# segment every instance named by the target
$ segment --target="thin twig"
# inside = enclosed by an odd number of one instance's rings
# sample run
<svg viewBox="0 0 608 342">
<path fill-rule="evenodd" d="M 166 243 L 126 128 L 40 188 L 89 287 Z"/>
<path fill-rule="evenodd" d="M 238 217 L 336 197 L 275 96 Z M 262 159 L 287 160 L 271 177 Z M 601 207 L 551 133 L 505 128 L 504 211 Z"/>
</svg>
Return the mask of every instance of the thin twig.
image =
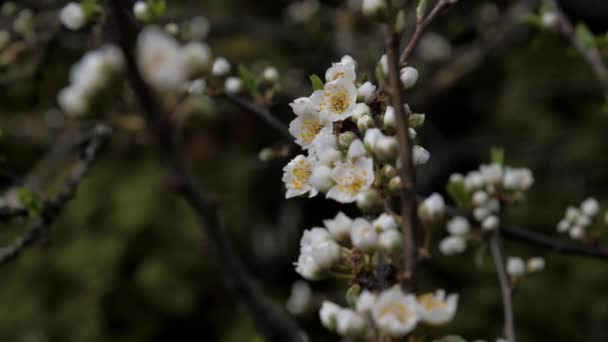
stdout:
<svg viewBox="0 0 608 342">
<path fill-rule="evenodd" d="M 457 3 L 458 0 L 440 0 L 433 8 L 429 14 L 423 19 L 417 21 L 415 31 L 409 41 L 402 53 L 399 59 L 399 64 L 401 65 L 405 64 L 414 51 L 419 41 L 423 35 L 426 29 L 432 22 L 442 11 L 451 6 Z"/>
<path fill-rule="evenodd" d="M 88 140 L 82 146 L 82 154 L 79 161 L 74 168 L 66 180 L 63 189 L 56 195 L 52 198 L 44 201 L 41 212 L 40 219 L 12 244 L 6 247 L 0 248 L 0 264 L 6 263 L 18 257 L 25 248 L 32 245 L 48 235 L 50 231 L 51 226 L 66 205 L 74 196 L 81 182 L 86 175 L 92 165 L 97 159 L 99 152 L 104 145 L 110 133 L 110 127 L 103 125 L 97 125 L 92 130 Z"/>
<path fill-rule="evenodd" d="M 608 70 L 599 51 L 595 46 L 587 44 L 577 34 L 570 20 L 565 14 L 556 0 L 548 0 L 549 5 L 558 18 L 558 29 L 571 43 L 579 52 L 592 69 L 596 77 L 603 87 L 606 96 L 608 96 Z"/>
<path fill-rule="evenodd" d="M 221 97 L 226 99 L 227 101 L 261 117 L 261 118 L 284 137 L 290 140 L 294 138 L 293 137 L 286 126 L 280 121 L 275 117 L 272 114 L 268 109 L 260 106 L 243 98 L 233 94 L 222 92 L 220 95 Z"/>
<path fill-rule="evenodd" d="M 508 342 L 516 342 L 513 314 L 512 295 L 512 290 L 506 273 L 502 248 L 500 240 L 500 236 L 498 232 L 494 232 L 489 238 L 488 244 L 489 242 L 490 249 L 497 273 L 501 291 L 502 297 L 504 316 L 504 327 L 505 337 Z"/>
<path fill-rule="evenodd" d="M 399 34 L 392 32 L 387 26 L 385 34 L 385 51 L 387 56 L 388 66 L 388 73 L 389 83 L 391 90 L 390 98 L 395 112 L 397 127 L 397 133 L 399 152 L 399 158 L 401 162 L 400 176 L 402 181 L 402 187 L 400 192 L 401 224 L 403 237 L 404 253 L 404 264 L 403 285 L 413 288 L 413 283 L 417 258 L 416 236 L 417 222 L 417 208 L 415 188 L 415 170 L 412 158 L 412 143 L 409 134 L 409 124 L 407 116 L 410 114 L 405 112 L 401 83 L 399 77 L 398 53 L 399 49 Z"/>
<path fill-rule="evenodd" d="M 303 341 L 302 333 L 294 321 L 267 298 L 258 284 L 247 271 L 235 250 L 224 228 L 219 221 L 217 204 L 204 193 L 184 158 L 181 137 L 176 127 L 140 74 L 132 49 L 135 44 L 137 33 L 128 16 L 128 10 L 122 0 L 112 0 L 110 13 L 114 20 L 116 37 L 125 57 L 129 83 L 143 111 L 143 115 L 150 132 L 154 137 L 159 148 L 161 157 L 180 184 L 180 193 L 199 217 L 201 231 L 209 238 L 212 249 L 223 270 L 223 274 L 230 290 L 242 301 L 253 317 L 260 331 L 268 341 Z"/>
</svg>

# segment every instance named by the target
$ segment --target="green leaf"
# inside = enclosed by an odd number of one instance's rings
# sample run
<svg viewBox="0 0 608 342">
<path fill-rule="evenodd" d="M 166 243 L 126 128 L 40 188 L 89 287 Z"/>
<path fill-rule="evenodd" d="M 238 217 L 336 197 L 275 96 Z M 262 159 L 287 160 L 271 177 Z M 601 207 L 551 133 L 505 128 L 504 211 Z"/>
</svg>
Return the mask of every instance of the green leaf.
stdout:
<svg viewBox="0 0 608 342">
<path fill-rule="evenodd" d="M 95 0 L 84 0 L 80 2 L 81 9 L 82 9 L 84 13 L 86 18 L 90 18 L 94 15 L 97 10 L 97 1 Z"/>
<path fill-rule="evenodd" d="M 33 215 L 38 216 L 42 212 L 43 202 L 39 195 L 26 188 L 21 188 L 18 193 L 18 198 L 21 205 L 30 211 Z"/>
<path fill-rule="evenodd" d="M 156 20 L 160 18 L 165 12 L 166 8 L 166 4 L 165 0 L 148 0 L 147 5 L 148 3 L 148 12 L 152 20 Z"/>
<path fill-rule="evenodd" d="M 576 32 L 575 30 L 576 37 L 582 41 L 587 47 L 590 47 L 595 48 L 596 46 L 595 41 L 595 37 L 593 34 L 586 25 L 587 24 L 582 23 L 578 23 L 576 27 Z"/>
<path fill-rule="evenodd" d="M 250 94 L 256 98 L 259 94 L 258 83 L 255 77 L 251 71 L 244 65 L 240 64 L 238 67 L 238 71 L 239 75 L 242 80 L 245 87 Z"/>
<path fill-rule="evenodd" d="M 500 147 L 492 147 L 491 150 L 490 155 L 491 153 L 491 159 L 492 163 L 497 164 L 504 165 L 505 159 L 504 149 Z"/>
<path fill-rule="evenodd" d="M 471 195 L 467 192 L 463 181 L 450 181 L 447 186 L 447 191 L 454 201 L 461 207 L 468 207 L 471 200 Z"/>
<path fill-rule="evenodd" d="M 310 77 L 311 83 L 313 90 L 322 90 L 324 89 L 324 85 L 322 80 L 316 74 L 312 74 Z"/>
</svg>

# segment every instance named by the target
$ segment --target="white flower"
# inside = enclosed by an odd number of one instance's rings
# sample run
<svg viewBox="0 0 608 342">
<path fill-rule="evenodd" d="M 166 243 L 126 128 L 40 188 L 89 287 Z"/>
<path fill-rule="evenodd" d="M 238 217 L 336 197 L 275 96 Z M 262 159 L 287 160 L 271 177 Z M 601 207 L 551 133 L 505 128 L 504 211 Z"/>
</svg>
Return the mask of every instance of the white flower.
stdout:
<svg viewBox="0 0 608 342">
<path fill-rule="evenodd" d="M 568 207 L 566 210 L 565 216 L 565 220 L 566 220 L 569 222 L 574 222 L 581 214 L 581 213 L 578 208 L 572 207 Z"/>
<path fill-rule="evenodd" d="M 361 157 L 355 161 L 337 162 L 332 171 L 332 178 L 337 184 L 327 192 L 326 198 L 331 198 L 341 203 L 350 203 L 356 201 L 357 195 L 371 186 L 375 179 L 372 159 L 367 157 Z"/>
<path fill-rule="evenodd" d="M 475 206 L 481 206 L 483 205 L 489 200 L 489 196 L 488 195 L 485 191 L 479 190 L 474 192 L 472 199 Z"/>
<path fill-rule="evenodd" d="M 87 108 L 87 100 L 85 96 L 79 88 L 74 86 L 70 86 L 63 89 L 58 93 L 57 100 L 59 105 L 63 111 L 70 115 L 79 115 L 84 114 Z"/>
<path fill-rule="evenodd" d="M 177 90 L 184 84 L 187 78 L 180 47 L 174 38 L 157 27 L 146 27 L 139 35 L 137 43 L 137 54 L 139 67 L 146 81 L 155 87 L 161 90 Z"/>
<path fill-rule="evenodd" d="M 490 209 L 486 206 L 482 206 L 484 207 L 478 207 L 474 208 L 473 213 L 473 215 L 476 220 L 481 221 L 490 215 L 491 213 Z"/>
<path fill-rule="evenodd" d="M 321 134 L 325 134 L 332 135 L 333 131 L 333 125 L 326 115 L 322 113 L 311 113 L 309 114 L 303 113 L 292 120 L 289 126 L 289 132 L 296 138 L 295 142 L 303 147 L 303 149 L 307 149 L 311 147 L 316 137 Z"/>
<path fill-rule="evenodd" d="M 301 251 L 312 251 L 312 247 L 326 241 L 331 240 L 330 236 L 329 231 L 321 227 L 315 227 L 311 229 L 304 231 L 300 243 Z"/>
<path fill-rule="evenodd" d="M 369 103 L 373 101 L 375 97 L 376 86 L 374 86 L 371 82 L 367 81 L 361 85 L 357 90 L 357 99 L 365 103 Z"/>
<path fill-rule="evenodd" d="M 331 169 L 328 165 L 318 164 L 313 167 L 311 176 L 310 177 L 309 182 L 311 186 L 322 192 L 327 192 L 330 188 L 334 186 L 335 183 L 331 177 Z"/>
<path fill-rule="evenodd" d="M 384 74 L 387 75 L 388 73 L 388 62 L 387 55 L 385 54 L 383 54 L 380 59 L 379 62 L 381 68 Z"/>
<path fill-rule="evenodd" d="M 296 265 L 295 271 L 299 274 L 306 279 L 311 280 L 317 280 L 321 278 L 322 274 L 322 270 L 318 264 L 314 260 L 311 253 L 301 253 L 298 258 Z"/>
<path fill-rule="evenodd" d="M 286 198 L 290 198 L 296 196 L 309 192 L 311 198 L 319 192 L 311 186 L 309 182 L 314 162 L 310 157 L 308 158 L 303 155 L 298 155 L 283 168 L 284 174 L 282 179 L 285 184 L 287 189 Z"/>
<path fill-rule="evenodd" d="M 470 225 L 468 220 L 464 217 L 453 217 L 447 224 L 447 229 L 450 234 L 460 236 L 468 234 L 470 230 Z"/>
<path fill-rule="evenodd" d="M 375 16 L 385 9 L 385 4 L 384 0 L 363 0 L 362 7 L 362 11 L 364 15 L 369 16 Z"/>
<path fill-rule="evenodd" d="M 382 213 L 379 217 L 374 220 L 372 224 L 375 229 L 379 232 L 383 232 L 393 230 L 397 230 L 398 228 L 398 224 L 394 217 L 391 215 L 387 213 Z"/>
<path fill-rule="evenodd" d="M 224 84 L 224 88 L 227 93 L 230 93 L 232 94 L 239 93 L 241 90 L 242 92 L 243 84 L 242 80 L 238 77 L 230 76 L 232 77 L 227 77 Z"/>
<path fill-rule="evenodd" d="M 468 191 L 473 191 L 478 189 L 482 187 L 484 183 L 483 179 L 480 172 L 476 171 L 471 171 L 465 176 L 464 181 L 465 189 Z"/>
<path fill-rule="evenodd" d="M 331 121 L 337 121 L 346 119 L 350 117 L 356 104 L 357 90 L 353 82 L 348 80 L 346 77 L 341 77 L 336 80 L 326 83 L 323 90 L 315 90 L 311 96 L 311 101 L 314 108 L 329 115 Z"/>
<path fill-rule="evenodd" d="M 316 258 L 326 261 L 321 254 L 323 253 L 327 253 L 327 251 L 315 250 L 324 247 L 318 247 L 328 241 L 332 241 L 327 230 L 319 227 L 316 227 L 309 230 L 305 230 L 300 241 L 300 254 L 296 263 L 296 272 L 303 276 L 305 279 L 314 280 L 320 279 L 323 274 L 323 266 L 319 265 L 315 258 L 315 252 L 318 254 Z"/>
<path fill-rule="evenodd" d="M 324 165 L 333 166 L 336 162 L 340 161 L 342 157 L 341 153 L 338 149 L 337 144 L 337 139 L 335 135 L 331 132 L 322 130 L 316 137 L 313 141 L 312 148 L 308 150 L 315 155 L 318 159 L 319 163 Z"/>
<path fill-rule="evenodd" d="M 483 220 L 481 224 L 483 230 L 488 231 L 492 231 L 498 228 L 500 224 L 498 217 L 494 215 L 490 215 L 484 219 Z"/>
<path fill-rule="evenodd" d="M 391 230 L 387 231 L 381 232 L 378 238 L 378 242 L 380 247 L 385 250 L 389 252 L 396 251 L 401 247 L 402 241 L 401 235 L 399 231 L 395 230 Z"/>
<path fill-rule="evenodd" d="M 524 262 L 522 258 L 518 257 L 509 257 L 507 260 L 506 270 L 509 275 L 513 277 L 518 277 L 522 276 L 525 272 L 526 267 Z"/>
<path fill-rule="evenodd" d="M 338 312 L 337 317 L 336 332 L 343 336 L 355 336 L 361 334 L 365 330 L 366 326 L 366 321 L 361 315 L 354 311 L 349 309 L 342 309 Z"/>
<path fill-rule="evenodd" d="M 182 52 L 187 73 L 191 76 L 204 69 L 208 66 L 211 60 L 211 51 L 208 45 L 201 42 L 193 41 L 188 43 L 182 48 Z"/>
<path fill-rule="evenodd" d="M 377 298 L 377 296 L 373 293 L 367 290 L 363 290 L 359 296 L 356 303 L 355 307 L 357 312 L 364 314 L 370 313 L 372 310 L 376 302 Z"/>
<path fill-rule="evenodd" d="M 217 57 L 219 58 L 216 58 L 213 64 L 211 72 L 213 76 L 219 76 L 219 77 L 227 75 L 231 70 L 231 66 L 229 62 L 226 58 L 222 57 Z"/>
<path fill-rule="evenodd" d="M 412 149 L 413 153 L 413 159 L 414 165 L 422 165 L 428 162 L 430 155 L 429 151 L 418 145 L 414 145 Z"/>
<path fill-rule="evenodd" d="M 105 77 L 104 69 L 105 61 L 103 57 L 103 54 L 96 50 L 87 52 L 80 61 L 73 65 L 70 71 L 70 82 L 72 86 L 77 87 L 85 94 L 89 95 L 103 84 Z"/>
<path fill-rule="evenodd" d="M 340 260 L 340 247 L 335 241 L 331 240 L 327 240 L 313 246 L 311 253 L 315 262 L 323 269 L 329 269 L 336 263 Z"/>
<path fill-rule="evenodd" d="M 400 79 L 404 88 L 407 89 L 412 88 L 416 83 L 419 77 L 418 72 L 415 68 L 409 66 L 402 68 L 400 71 Z"/>
<path fill-rule="evenodd" d="M 287 311 L 294 315 L 299 315 L 303 313 L 307 310 L 311 303 L 312 297 L 312 291 L 309 285 L 306 281 L 298 280 L 292 284 L 291 293 L 286 303 Z"/>
<path fill-rule="evenodd" d="M 333 219 L 323 220 L 325 226 L 328 230 L 331 236 L 338 241 L 343 241 L 347 240 L 350 236 L 351 227 L 353 222 L 354 221 L 342 212 L 339 212 Z"/>
<path fill-rule="evenodd" d="M 337 63 L 332 63 L 332 65 L 326 72 L 325 76 L 326 82 L 330 82 L 335 81 L 339 79 L 343 79 L 351 83 L 355 81 L 356 77 L 355 69 L 356 65 L 354 61 L 349 55 L 343 57 L 341 62 Z"/>
<path fill-rule="evenodd" d="M 353 221 L 352 228 L 350 233 L 351 239 L 353 246 L 362 251 L 366 252 L 370 252 L 376 249 L 378 245 L 378 236 L 375 230 L 372 226 L 370 222 L 362 218 L 358 218 Z"/>
<path fill-rule="evenodd" d="M 501 182 L 503 175 L 503 169 L 502 165 L 494 163 L 496 164 L 485 165 L 481 165 L 479 171 L 482 179 L 484 183 L 489 184 L 497 184 Z"/>
<path fill-rule="evenodd" d="M 366 130 L 364 138 L 364 145 L 369 151 L 373 151 L 374 150 L 377 143 L 380 138 L 384 137 L 384 136 L 380 130 L 376 128 L 371 128 L 367 130 Z"/>
<path fill-rule="evenodd" d="M 458 294 L 453 294 L 446 296 L 445 291 L 441 290 L 437 290 L 435 294 L 429 293 L 418 296 L 417 300 L 420 318 L 423 322 L 434 325 L 444 324 L 452 320 L 456 312 L 458 300 Z"/>
<path fill-rule="evenodd" d="M 84 12 L 80 4 L 74 2 L 70 2 L 64 7 L 62 9 L 59 14 L 59 18 L 64 26 L 71 30 L 77 30 L 83 27 L 86 22 L 86 17 Z"/>
<path fill-rule="evenodd" d="M 264 69 L 263 74 L 263 78 L 267 81 L 272 83 L 277 81 L 279 78 L 279 74 L 278 70 L 274 67 L 271 66 Z"/>
<path fill-rule="evenodd" d="M 570 228 L 570 223 L 566 220 L 564 219 L 560 221 L 559 222 L 557 225 L 557 230 L 559 233 L 563 233 L 568 231 Z"/>
<path fill-rule="evenodd" d="M 323 326 L 332 331 L 335 331 L 337 323 L 337 318 L 338 314 L 342 309 L 337 305 L 331 302 L 327 301 L 323 301 L 322 305 L 319 311 L 319 315 Z"/>
<path fill-rule="evenodd" d="M 534 273 L 542 271 L 545 267 L 545 262 L 544 258 L 540 257 L 534 257 L 527 260 L 526 268 L 528 273 Z"/>
<path fill-rule="evenodd" d="M 306 97 L 302 97 L 295 99 L 290 105 L 294 113 L 299 116 L 300 115 L 313 115 L 317 114 L 317 110 L 315 109 L 314 108 L 310 100 L 310 98 Z"/>
<path fill-rule="evenodd" d="M 422 218 L 426 220 L 434 220 L 439 218 L 443 216 L 445 211 L 445 203 L 443 198 L 439 193 L 434 193 L 424 200 L 420 205 L 419 211 Z"/>
<path fill-rule="evenodd" d="M 579 240 L 585 237 L 585 231 L 584 227 L 583 227 L 576 225 L 577 226 L 573 226 L 569 231 L 569 234 L 572 239 Z"/>
<path fill-rule="evenodd" d="M 506 168 L 503 181 L 503 186 L 508 190 L 521 190 L 519 191 L 527 190 L 534 183 L 534 179 L 530 170 L 526 168 Z"/>
<path fill-rule="evenodd" d="M 350 145 L 347 153 L 347 157 L 350 161 L 354 161 L 358 159 L 359 158 L 368 156 L 367 152 L 361 140 L 357 139 L 352 141 Z"/>
<path fill-rule="evenodd" d="M 440 241 L 439 248 L 441 253 L 448 256 L 458 254 L 464 252 L 466 249 L 466 240 L 460 236 L 448 236 Z"/>
<path fill-rule="evenodd" d="M 376 325 L 380 331 L 388 334 L 394 337 L 400 337 L 405 335 L 414 330 L 418 322 L 417 307 L 416 301 L 414 295 L 405 295 L 398 285 L 381 293 L 372 311 L 372 316 Z"/>
<path fill-rule="evenodd" d="M 147 18 L 148 14 L 148 6 L 146 2 L 144 1 L 137 1 L 134 3 L 133 10 L 134 14 L 136 18 L 140 20 L 144 20 Z"/>
<path fill-rule="evenodd" d="M 370 116 L 371 114 L 371 110 L 367 104 L 363 103 L 357 103 L 354 108 L 352 114 L 352 118 L 354 121 L 358 121 L 360 119 L 365 116 Z"/>
<path fill-rule="evenodd" d="M 598 214 L 600 207 L 599 202 L 594 198 L 588 198 L 582 202 L 581 207 L 581 211 L 585 214 L 592 217 Z"/>
</svg>

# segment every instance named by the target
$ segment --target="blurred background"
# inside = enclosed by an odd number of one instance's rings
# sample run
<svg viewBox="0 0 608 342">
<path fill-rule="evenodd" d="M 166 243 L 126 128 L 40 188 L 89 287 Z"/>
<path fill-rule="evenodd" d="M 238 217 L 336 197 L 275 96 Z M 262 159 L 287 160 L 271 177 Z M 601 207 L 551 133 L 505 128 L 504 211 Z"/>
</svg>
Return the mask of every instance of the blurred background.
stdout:
<svg viewBox="0 0 608 342">
<path fill-rule="evenodd" d="M 98 112 L 79 119 L 63 115 L 57 108 L 56 93 L 68 83 L 69 68 L 86 51 L 109 39 L 100 26 L 73 32 L 61 28 L 56 16 L 65 1 L 16 1 L 17 12 L 0 16 L 0 28 L 11 32 L 11 44 L 0 51 L 0 157 L 35 190 L 51 194 L 73 160 L 60 143 L 81 126 L 104 120 L 114 127 L 111 143 L 53 227 L 50 247 L 28 249 L 19 259 L 0 268 L 0 341 L 32 342 L 113 341 L 261 341 L 248 314 L 224 288 L 221 275 L 224 271 L 201 236 L 193 211 L 171 193 L 171 184 L 138 115 L 131 95 L 109 98 Z M 427 113 L 427 119 L 419 140 L 431 153 L 431 161 L 417 169 L 419 193 L 443 192 L 450 173 L 466 173 L 488 159 L 491 146 L 504 147 L 507 165 L 531 167 L 537 180 L 524 204 L 505 213 L 507 221 L 547 235 L 556 235 L 555 227 L 568 205 L 577 205 L 589 195 L 606 204 L 608 178 L 606 154 L 608 144 L 606 98 L 591 69 L 563 37 L 521 19 L 525 13 L 538 13 L 538 1 L 463 1 L 437 20 L 426 35 L 410 63 L 420 71 L 419 84 L 406 95 L 413 112 Z M 301 232 L 342 211 L 355 216 L 358 210 L 319 197 L 285 200 L 281 177 L 287 157 L 261 163 L 257 155 L 262 148 L 289 143 L 257 117 L 218 98 L 202 98 L 195 112 L 182 118 L 187 153 L 203 185 L 222 202 L 222 218 L 246 264 L 275 302 L 283 306 L 298 275 L 293 271 Z M 358 1 L 216 0 L 208 1 L 169 1 L 163 21 L 184 23 L 194 15 L 207 17 L 211 26 L 207 39 L 215 56 L 224 56 L 257 72 L 272 64 L 280 71 L 282 90 L 274 99 L 270 110 L 285 124 L 294 118 L 287 103 L 311 92 L 308 75 L 321 74 L 346 53 L 358 60 L 358 72 L 372 75 L 382 50 L 382 27 L 361 16 Z M 545 271 L 522 282 L 513 300 L 519 341 L 608 341 L 608 261 L 560 255 L 507 241 L 505 255 L 544 256 L 548 263 Z M 471 247 L 465 255 L 446 257 L 432 249 L 432 260 L 419 269 L 421 291 L 443 288 L 460 294 L 458 313 L 451 323 L 429 332 L 429 340 L 452 332 L 468 339 L 494 339 L 502 335 L 502 312 L 498 282 L 488 252 Z M 575 23 L 583 20 L 596 35 L 607 35 L 608 2 L 593 0 L 561 0 L 565 12 Z M 315 306 L 296 318 L 314 341 L 334 341 L 339 339 L 321 327 Z M 324 281 L 311 284 L 318 304 L 324 297 L 343 302 L 344 284 Z M 0 242 L 9 243 L 24 230 L 25 221 L 0 226 Z M 33 14 L 31 31 L 22 32 L 13 26 L 25 7 Z"/>
</svg>

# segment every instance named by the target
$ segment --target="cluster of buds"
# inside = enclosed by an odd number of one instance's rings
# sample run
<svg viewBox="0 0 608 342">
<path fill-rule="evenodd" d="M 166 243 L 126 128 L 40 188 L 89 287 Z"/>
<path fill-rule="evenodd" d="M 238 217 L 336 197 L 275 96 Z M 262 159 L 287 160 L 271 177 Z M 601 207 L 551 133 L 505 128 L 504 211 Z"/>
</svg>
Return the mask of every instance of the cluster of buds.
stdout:
<svg viewBox="0 0 608 342">
<path fill-rule="evenodd" d="M 567 208 L 564 217 L 557 225 L 557 231 L 560 233 L 567 233 L 572 239 L 579 240 L 585 238 L 588 234 L 588 230 L 589 230 L 600 211 L 600 203 L 594 198 L 586 198 L 578 208 L 572 206 Z"/>
<path fill-rule="evenodd" d="M 542 271 L 545 267 L 545 260 L 541 257 L 533 257 L 525 261 L 520 257 L 507 257 L 506 270 L 507 274 L 511 277 L 514 282 L 518 280 L 524 276 L 533 274 Z"/>
</svg>

